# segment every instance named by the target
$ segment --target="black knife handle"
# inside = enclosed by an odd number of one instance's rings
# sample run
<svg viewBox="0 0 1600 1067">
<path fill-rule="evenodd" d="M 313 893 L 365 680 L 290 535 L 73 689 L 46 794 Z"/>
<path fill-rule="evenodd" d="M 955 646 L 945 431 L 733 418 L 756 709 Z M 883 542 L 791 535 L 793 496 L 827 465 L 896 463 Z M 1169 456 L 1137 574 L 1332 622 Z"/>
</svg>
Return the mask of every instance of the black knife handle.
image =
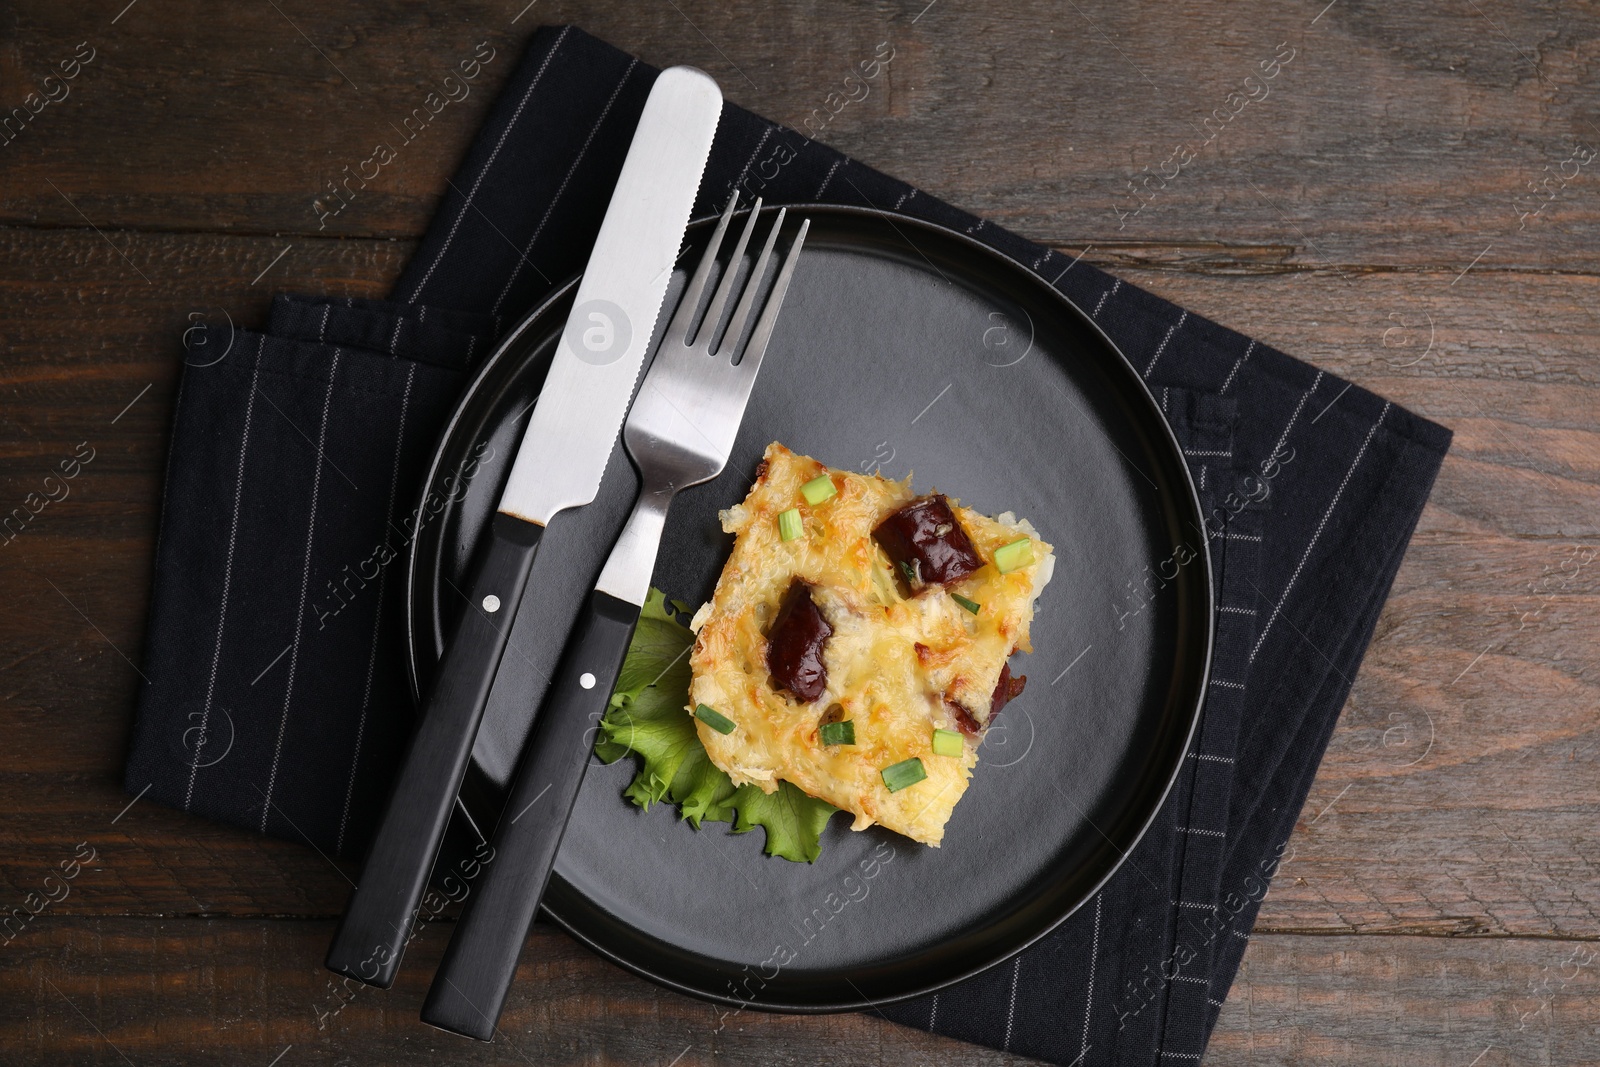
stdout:
<svg viewBox="0 0 1600 1067">
<path fill-rule="evenodd" d="M 492 860 L 479 877 L 433 981 L 421 1013 L 423 1022 L 485 1042 L 492 1039 L 525 941 L 556 858 L 560 841 L 589 763 L 594 740 L 591 729 L 605 712 L 640 613 L 640 607 L 595 589 L 569 641 L 557 674 L 535 723 L 494 836 Z"/>
<path fill-rule="evenodd" d="M 489 534 L 481 545 L 466 603 L 449 641 L 423 706 L 418 725 L 360 877 L 329 949 L 325 965 L 333 971 L 385 989 L 392 984 L 463 777 L 488 697 L 545 527 L 496 512 Z"/>
</svg>

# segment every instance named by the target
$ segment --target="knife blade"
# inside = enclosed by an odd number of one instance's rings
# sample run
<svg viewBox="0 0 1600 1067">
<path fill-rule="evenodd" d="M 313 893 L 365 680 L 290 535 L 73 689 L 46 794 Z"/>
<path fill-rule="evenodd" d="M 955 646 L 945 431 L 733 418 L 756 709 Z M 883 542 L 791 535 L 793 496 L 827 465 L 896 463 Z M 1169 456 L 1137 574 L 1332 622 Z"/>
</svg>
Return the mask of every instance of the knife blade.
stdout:
<svg viewBox="0 0 1600 1067">
<path fill-rule="evenodd" d="M 544 383 L 488 531 L 477 550 L 461 616 L 449 638 L 385 813 L 326 959 L 328 969 L 385 989 L 392 983 L 465 771 L 498 665 L 546 528 L 559 512 L 593 501 L 638 379 L 710 151 L 723 99 L 714 79 L 691 67 L 663 70 L 652 86 Z"/>
</svg>

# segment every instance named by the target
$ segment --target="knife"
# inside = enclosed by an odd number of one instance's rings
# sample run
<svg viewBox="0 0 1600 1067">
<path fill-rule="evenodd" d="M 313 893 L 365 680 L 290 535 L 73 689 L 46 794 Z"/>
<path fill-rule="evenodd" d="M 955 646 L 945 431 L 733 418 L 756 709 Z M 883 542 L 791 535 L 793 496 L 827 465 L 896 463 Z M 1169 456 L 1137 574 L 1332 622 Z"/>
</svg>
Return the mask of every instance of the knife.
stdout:
<svg viewBox="0 0 1600 1067">
<path fill-rule="evenodd" d="M 624 444 L 641 477 L 633 512 L 611 552 L 569 643 L 530 735 L 493 838 L 493 863 L 475 884 L 424 1002 L 421 1018 L 432 1026 L 484 1041 L 491 1041 L 591 758 L 593 723 L 605 714 L 648 591 L 668 510 L 679 492 L 717 477 L 728 461 L 809 226 L 804 222 L 783 258 L 747 344 L 740 344 L 745 326 L 758 308 L 758 293 L 786 214 L 780 209 L 740 295 L 736 290 L 743 254 L 760 213 L 757 200 L 698 328 L 694 324 L 702 295 L 735 206 L 731 201 L 682 296 L 624 426 Z M 713 346 L 722 310 L 735 295 L 739 300 L 720 342 Z"/>
<path fill-rule="evenodd" d="M 385 989 L 391 985 L 468 763 L 476 732 L 542 537 L 558 512 L 590 503 L 596 495 L 641 369 L 706 164 L 723 102 L 716 81 L 697 69 L 681 66 L 662 71 L 650 91 L 542 389 L 486 537 L 477 548 L 463 612 L 448 640 L 384 816 L 325 961 L 330 970 Z"/>
</svg>

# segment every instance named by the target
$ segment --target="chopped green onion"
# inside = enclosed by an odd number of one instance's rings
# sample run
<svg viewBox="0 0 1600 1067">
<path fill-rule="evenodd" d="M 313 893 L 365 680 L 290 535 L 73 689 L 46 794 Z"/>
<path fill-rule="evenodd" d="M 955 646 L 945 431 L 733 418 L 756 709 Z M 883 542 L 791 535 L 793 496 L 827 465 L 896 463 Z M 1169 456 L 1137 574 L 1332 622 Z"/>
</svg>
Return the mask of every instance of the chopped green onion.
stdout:
<svg viewBox="0 0 1600 1067">
<path fill-rule="evenodd" d="M 975 615 L 979 613 L 981 609 L 981 604 L 959 594 L 952 594 L 952 599 L 967 611 Z"/>
<path fill-rule="evenodd" d="M 997 549 L 994 554 L 994 562 L 999 572 L 1004 574 L 1032 564 L 1034 560 L 1030 538 L 1023 537 Z"/>
<path fill-rule="evenodd" d="M 801 516 L 798 509 L 793 508 L 781 513 L 778 517 L 779 532 L 781 540 L 785 542 L 798 538 L 802 535 L 803 529 Z"/>
<path fill-rule="evenodd" d="M 736 723 L 709 706 L 702 703 L 697 706 L 694 713 L 696 718 L 705 723 L 713 729 L 724 735 L 731 733 L 736 728 Z"/>
<path fill-rule="evenodd" d="M 932 749 L 935 755 L 951 757 L 960 757 L 964 751 L 964 742 L 962 737 L 958 732 L 949 730 L 935 728 L 932 733 Z"/>
<path fill-rule="evenodd" d="M 824 474 L 804 484 L 801 488 L 801 493 L 808 504 L 815 506 L 836 495 L 837 491 L 830 475 Z"/>
<path fill-rule="evenodd" d="M 880 770 L 880 775 L 886 788 L 892 793 L 910 786 L 927 778 L 927 773 L 921 759 L 913 757 Z"/>
<path fill-rule="evenodd" d="M 914 585 L 916 572 L 908 561 L 900 560 L 897 566 L 908 585 Z"/>
<path fill-rule="evenodd" d="M 820 730 L 820 738 L 824 746 L 841 745 L 855 745 L 854 725 L 852 720 L 845 720 L 823 724 Z"/>
</svg>

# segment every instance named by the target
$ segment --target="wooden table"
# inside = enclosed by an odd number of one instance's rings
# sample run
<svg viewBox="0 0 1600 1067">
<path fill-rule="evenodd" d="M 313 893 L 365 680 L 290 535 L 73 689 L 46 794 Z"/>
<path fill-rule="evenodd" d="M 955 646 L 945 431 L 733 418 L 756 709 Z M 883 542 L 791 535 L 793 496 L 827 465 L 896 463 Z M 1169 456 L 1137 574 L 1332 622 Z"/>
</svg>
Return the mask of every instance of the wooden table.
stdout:
<svg viewBox="0 0 1600 1067">
<path fill-rule="evenodd" d="M 9 512 L 85 441 L 95 458 L 0 551 L 0 903 L 18 906 L 74 850 L 94 850 L 69 892 L 0 950 L 0 1062 L 175 1063 L 996 1064 L 1022 1062 L 865 1017 L 793 1018 L 748 1013 L 714 1037 L 715 1010 L 632 977 L 540 926 L 541 964 L 522 973 L 504 1024 L 510 1039 L 484 1048 L 421 1027 L 415 1015 L 446 931 L 425 931 L 396 990 L 345 994 L 319 964 L 347 886 L 344 875 L 310 849 L 225 828 L 122 795 L 119 783 L 136 681 L 181 333 L 194 322 L 258 324 L 273 290 L 382 295 L 414 247 L 457 160 L 535 23 L 572 21 L 655 63 L 696 63 L 745 106 L 798 126 L 881 41 L 896 49 L 885 80 L 826 124 L 823 139 L 869 163 L 1377 391 L 1455 429 L 1456 438 L 1217 1028 L 1209 1063 L 1487 1066 L 1600 1061 L 1600 731 L 1600 318 L 1600 108 L 1595 103 L 1600 17 L 1542 0 L 1386 5 L 1363 0 L 1122 5 L 1101 0 L 980 4 L 970 0 L 537 2 L 208 4 L 187 0 L 4 4 L 0 108 L 16 105 L 75 54 L 79 73 L 0 147 L 0 503 Z M 503 58 L 322 230 L 312 199 L 484 40 Z M 1264 99 L 1244 79 L 1292 49 Z M 1179 145 L 1200 146 L 1175 179 L 1155 181 Z"/>
</svg>

